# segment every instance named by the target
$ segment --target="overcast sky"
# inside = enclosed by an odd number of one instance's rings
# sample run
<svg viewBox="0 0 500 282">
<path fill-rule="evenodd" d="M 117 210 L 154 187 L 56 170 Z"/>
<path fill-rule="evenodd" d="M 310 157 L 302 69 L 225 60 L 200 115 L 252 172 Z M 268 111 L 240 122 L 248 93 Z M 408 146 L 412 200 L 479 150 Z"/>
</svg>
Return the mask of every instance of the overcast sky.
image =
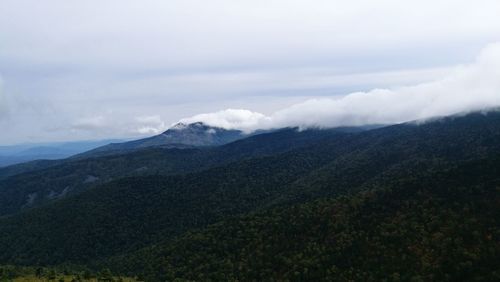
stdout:
<svg viewBox="0 0 500 282">
<path fill-rule="evenodd" d="M 201 120 L 214 125 L 251 130 L 257 128 L 295 125 L 304 126 L 331 126 L 404 121 L 500 104 L 500 44 L 500 0 L 431 0 L 410 1 L 382 0 L 308 1 L 278 0 L 199 0 L 139 1 L 109 0 L 51 1 L 0 0 L 0 144 L 148 136 L 163 131 L 178 120 L 191 121 Z"/>
</svg>

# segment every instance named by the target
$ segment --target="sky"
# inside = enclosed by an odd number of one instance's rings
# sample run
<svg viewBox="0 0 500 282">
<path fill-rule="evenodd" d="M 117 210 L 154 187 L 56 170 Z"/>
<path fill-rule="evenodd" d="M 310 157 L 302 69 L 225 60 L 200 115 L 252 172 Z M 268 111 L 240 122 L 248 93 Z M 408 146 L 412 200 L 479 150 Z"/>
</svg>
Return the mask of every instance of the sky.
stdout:
<svg viewBox="0 0 500 282">
<path fill-rule="evenodd" d="M 64 0 L 0 0 L 0 145 L 21 143 L 120 138 L 138 138 L 160 133 L 176 122 L 202 121 L 211 125 L 246 130 L 292 126 L 335 126 L 401 122 L 500 105 L 500 2 L 496 0 L 423 0 L 419 1 L 321 0 L 211 0 L 128 1 Z"/>
</svg>

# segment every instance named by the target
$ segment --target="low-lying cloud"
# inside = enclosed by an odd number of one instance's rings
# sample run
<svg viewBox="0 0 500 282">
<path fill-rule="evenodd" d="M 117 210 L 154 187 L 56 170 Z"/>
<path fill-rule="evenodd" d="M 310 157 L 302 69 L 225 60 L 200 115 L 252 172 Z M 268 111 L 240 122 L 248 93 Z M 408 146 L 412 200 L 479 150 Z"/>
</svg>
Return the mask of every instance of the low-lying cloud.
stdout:
<svg viewBox="0 0 500 282">
<path fill-rule="evenodd" d="M 285 108 L 267 116 L 263 114 L 242 109 L 229 109 L 211 113 L 201 114 L 188 118 L 182 119 L 181 122 L 196 122 L 200 121 L 212 126 L 249 131 L 264 129 L 297 126 L 302 128 L 319 127 L 357 126 L 371 124 L 390 124 L 453 114 L 461 112 L 471 111 L 500 106 L 500 42 L 489 45 L 482 50 L 474 63 L 455 68 L 446 76 L 437 80 L 420 84 L 390 89 L 376 89 L 366 92 L 355 92 L 339 98 L 329 98 L 313 99 Z"/>
<path fill-rule="evenodd" d="M 118 126 L 121 130 L 121 134 L 125 136 L 128 135 L 152 135 L 160 133 L 166 129 L 166 125 L 158 115 L 146 116 L 139 116 L 128 119 L 122 119 L 117 121 L 107 116 L 100 115 L 94 116 L 80 118 L 70 125 L 68 129 L 74 132 L 79 131 L 102 132 L 108 132 L 114 130 Z"/>
</svg>

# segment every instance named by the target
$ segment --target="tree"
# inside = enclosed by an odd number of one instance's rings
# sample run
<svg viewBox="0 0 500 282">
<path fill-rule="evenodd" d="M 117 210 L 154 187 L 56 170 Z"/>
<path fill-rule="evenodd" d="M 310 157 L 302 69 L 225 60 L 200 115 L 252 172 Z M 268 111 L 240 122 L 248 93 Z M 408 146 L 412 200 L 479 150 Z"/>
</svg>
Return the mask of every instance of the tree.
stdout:
<svg viewBox="0 0 500 282">
<path fill-rule="evenodd" d="M 114 281 L 111 271 L 107 268 L 105 269 L 103 269 L 99 275 L 97 280 L 99 281 L 106 282 L 110 282 Z"/>
<path fill-rule="evenodd" d="M 43 268 L 39 267 L 36 269 L 35 275 L 36 273 L 36 277 L 40 278 L 44 275 L 44 271 Z"/>
<path fill-rule="evenodd" d="M 56 274 L 54 270 L 52 270 L 49 272 L 48 279 L 49 280 L 55 280 L 56 278 Z"/>
</svg>

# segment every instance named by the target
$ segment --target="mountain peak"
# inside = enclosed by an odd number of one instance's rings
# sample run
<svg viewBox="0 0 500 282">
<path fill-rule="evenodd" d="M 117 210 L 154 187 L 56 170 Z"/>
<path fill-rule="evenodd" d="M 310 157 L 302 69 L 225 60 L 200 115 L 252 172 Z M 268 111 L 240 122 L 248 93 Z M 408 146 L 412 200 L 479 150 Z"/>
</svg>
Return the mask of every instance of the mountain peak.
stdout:
<svg viewBox="0 0 500 282">
<path fill-rule="evenodd" d="M 111 153 L 150 147 L 158 147 L 179 148 L 196 147 L 217 146 L 226 144 L 248 136 L 241 131 L 237 130 L 230 130 L 218 127 L 213 127 L 200 122 L 186 124 L 186 123 L 179 122 L 161 134 L 147 138 L 121 143 L 107 145 L 91 151 L 92 154 L 106 154 L 107 151 Z"/>
<path fill-rule="evenodd" d="M 181 122 L 180 122 L 167 129 L 167 131 L 170 130 L 180 130 L 184 129 L 189 125 Z"/>
<path fill-rule="evenodd" d="M 154 137 L 161 143 L 166 144 L 181 144 L 191 146 L 209 146 L 220 145 L 234 141 L 243 137 L 243 133 L 238 130 L 229 130 L 218 127 L 214 127 L 207 125 L 202 122 L 196 122 L 187 124 L 181 122 L 176 124 L 158 136 Z"/>
<path fill-rule="evenodd" d="M 165 133 L 171 130 L 200 130 L 214 128 L 214 129 L 217 127 L 212 127 L 201 122 L 187 123 L 180 122 L 171 127 L 166 131 L 163 133 Z M 220 128 L 217 129 L 224 130 L 226 129 Z"/>
</svg>

